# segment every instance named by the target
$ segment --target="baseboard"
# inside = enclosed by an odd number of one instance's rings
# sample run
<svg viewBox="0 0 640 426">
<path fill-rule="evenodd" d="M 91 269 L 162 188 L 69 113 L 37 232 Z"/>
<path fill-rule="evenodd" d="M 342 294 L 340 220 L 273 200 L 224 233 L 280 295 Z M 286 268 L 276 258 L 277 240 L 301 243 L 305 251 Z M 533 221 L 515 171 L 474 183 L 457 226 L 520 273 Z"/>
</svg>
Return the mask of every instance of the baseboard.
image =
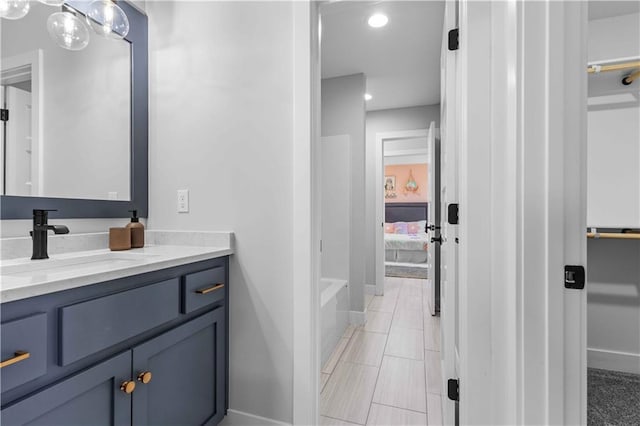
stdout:
<svg viewBox="0 0 640 426">
<path fill-rule="evenodd" d="M 269 426 L 273 425 L 284 426 L 291 426 L 291 424 L 282 422 L 267 418 L 231 409 L 229 409 L 227 415 L 220 424 L 220 426 Z"/>
<path fill-rule="evenodd" d="M 366 285 L 365 283 L 365 294 L 372 295 L 376 295 L 376 286 L 374 285 Z"/>
<path fill-rule="evenodd" d="M 350 311 L 349 314 L 350 324 L 355 325 L 362 325 L 366 324 L 366 311 L 363 312 L 359 311 Z"/>
<path fill-rule="evenodd" d="M 608 370 L 618 371 L 636 374 L 640 374 L 640 354 L 636 354 L 630 353 L 588 348 L 587 355 L 587 363 L 588 367 Z"/>
</svg>

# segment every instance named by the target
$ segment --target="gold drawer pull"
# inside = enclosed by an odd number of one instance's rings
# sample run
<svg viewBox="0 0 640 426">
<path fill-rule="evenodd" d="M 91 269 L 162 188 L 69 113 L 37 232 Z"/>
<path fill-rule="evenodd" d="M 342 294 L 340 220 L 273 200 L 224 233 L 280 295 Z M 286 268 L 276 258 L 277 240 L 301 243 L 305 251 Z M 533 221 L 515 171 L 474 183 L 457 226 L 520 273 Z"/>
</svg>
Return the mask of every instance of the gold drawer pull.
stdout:
<svg viewBox="0 0 640 426">
<path fill-rule="evenodd" d="M 136 379 L 144 384 L 148 384 L 151 381 L 152 377 L 152 373 L 148 371 L 146 371 L 141 373 L 140 373 Z"/>
<path fill-rule="evenodd" d="M 213 292 L 220 289 L 224 287 L 224 284 L 220 284 L 215 284 L 214 286 L 202 289 L 196 290 L 195 292 L 199 294 L 207 294 L 211 292 Z"/>
<path fill-rule="evenodd" d="M 131 394 L 135 390 L 136 386 L 135 382 L 131 381 L 125 381 L 121 384 L 120 389 L 121 391 L 127 394 Z"/>
<path fill-rule="evenodd" d="M 14 354 L 15 356 L 11 358 L 4 361 L 0 362 L 0 368 L 3 368 L 19 362 L 27 359 L 30 357 L 30 353 L 25 351 L 16 351 Z"/>
</svg>

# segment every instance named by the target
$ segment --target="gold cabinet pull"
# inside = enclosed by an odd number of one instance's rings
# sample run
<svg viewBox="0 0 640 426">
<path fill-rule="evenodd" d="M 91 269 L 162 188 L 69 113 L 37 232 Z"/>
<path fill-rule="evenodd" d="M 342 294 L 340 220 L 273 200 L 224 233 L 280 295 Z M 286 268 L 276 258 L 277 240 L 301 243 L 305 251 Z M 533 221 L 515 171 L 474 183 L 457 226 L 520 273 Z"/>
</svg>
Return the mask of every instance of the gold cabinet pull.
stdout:
<svg viewBox="0 0 640 426">
<path fill-rule="evenodd" d="M 216 285 L 207 288 L 201 289 L 196 290 L 195 292 L 199 294 L 208 294 L 208 293 L 216 291 L 224 287 L 224 284 L 218 283 L 220 284 L 214 284 Z"/>
<path fill-rule="evenodd" d="M 15 356 L 11 358 L 4 361 L 0 362 L 0 368 L 3 368 L 22 361 L 27 359 L 30 357 L 30 353 L 26 351 L 15 351 L 14 355 Z"/>
<path fill-rule="evenodd" d="M 137 380 L 144 384 L 148 384 L 151 381 L 152 377 L 152 373 L 148 371 L 147 371 L 140 373 L 137 378 Z"/>
<path fill-rule="evenodd" d="M 131 394 L 135 389 L 136 385 L 134 381 L 125 381 L 121 384 L 120 389 L 120 390 L 127 394 Z"/>
</svg>

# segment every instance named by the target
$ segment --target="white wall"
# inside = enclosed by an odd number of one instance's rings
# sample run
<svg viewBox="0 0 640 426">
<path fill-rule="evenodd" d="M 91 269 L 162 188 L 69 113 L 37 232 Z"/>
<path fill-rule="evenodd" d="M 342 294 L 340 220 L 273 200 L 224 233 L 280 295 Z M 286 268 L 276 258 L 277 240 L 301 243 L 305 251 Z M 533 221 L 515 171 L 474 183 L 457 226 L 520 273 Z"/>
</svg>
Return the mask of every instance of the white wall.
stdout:
<svg viewBox="0 0 640 426">
<path fill-rule="evenodd" d="M 589 366 L 640 373 L 640 258 L 640 241 L 588 240 L 588 288 L 587 321 Z M 604 227 L 640 227 L 640 173 L 637 166 L 640 156 L 640 110 L 636 101 L 635 105 L 590 108 L 588 115 L 588 225 Z M 635 14 L 589 21 L 589 61 L 640 56 L 640 14 Z M 596 85 L 598 94 L 603 94 L 608 90 L 613 93 L 632 88 L 637 96 L 639 85 L 638 81 L 628 88 L 621 87 L 617 78 L 609 80 L 607 75 L 597 76 L 590 76 L 590 93 Z M 606 77 L 608 86 L 604 87 L 601 83 Z"/>
<path fill-rule="evenodd" d="M 349 135 L 351 143 L 351 224 L 350 265 L 349 281 L 350 287 L 350 303 L 352 311 L 364 311 L 365 257 L 365 223 L 363 219 L 365 215 L 365 108 L 364 94 L 366 87 L 366 79 L 363 73 L 321 80 L 321 130 L 322 136 Z"/>
<path fill-rule="evenodd" d="M 294 46 L 293 4 L 289 2 L 146 2 L 150 31 L 150 210 L 149 226 L 156 229 L 203 230 L 230 230 L 235 232 L 236 254 L 232 256 L 230 270 L 230 409 L 291 423 L 293 410 L 293 263 L 292 259 L 294 92 L 293 88 L 295 55 Z M 190 189 L 190 214 L 176 214 L 176 193 L 178 189 Z"/>
<path fill-rule="evenodd" d="M 365 284 L 375 285 L 375 234 L 380 228 L 376 226 L 375 219 L 376 185 L 375 171 L 376 153 L 381 147 L 376 146 L 376 134 L 395 131 L 427 129 L 432 121 L 436 121 L 436 127 L 439 128 L 440 116 L 440 104 L 423 106 L 366 112 L 366 198 L 365 221 L 366 230 L 365 235 L 365 265 L 366 269 Z"/>
<path fill-rule="evenodd" d="M 41 132 L 43 136 L 41 155 L 43 159 L 41 196 L 107 199 L 109 192 L 118 192 L 118 199 L 129 200 L 130 142 L 130 46 L 128 42 L 106 39 L 91 32 L 89 45 L 83 51 L 69 51 L 58 46 L 49 36 L 46 27 L 47 17 L 57 9 L 33 1 L 28 16 L 16 21 L 2 20 L 2 59 L 38 49 L 43 50 L 43 107 L 44 121 Z"/>
<path fill-rule="evenodd" d="M 322 137 L 321 141 L 322 147 L 322 193 L 321 200 L 322 206 L 321 223 L 322 241 L 321 264 L 321 277 L 346 280 L 348 283 L 350 270 L 351 202 L 350 182 L 351 178 L 351 153 L 349 136 Z"/>
</svg>

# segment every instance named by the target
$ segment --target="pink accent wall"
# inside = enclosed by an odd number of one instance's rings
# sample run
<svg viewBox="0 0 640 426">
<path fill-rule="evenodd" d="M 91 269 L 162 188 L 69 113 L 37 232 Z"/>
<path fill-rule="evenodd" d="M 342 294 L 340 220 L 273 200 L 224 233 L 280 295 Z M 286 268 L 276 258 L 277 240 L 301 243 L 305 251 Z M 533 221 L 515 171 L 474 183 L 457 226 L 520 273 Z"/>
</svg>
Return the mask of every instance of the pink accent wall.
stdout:
<svg viewBox="0 0 640 426">
<path fill-rule="evenodd" d="M 385 165 L 385 182 L 387 182 L 387 177 L 391 176 L 395 176 L 395 191 L 385 190 L 385 203 L 400 203 L 423 202 L 428 202 L 427 164 L 405 164 L 401 165 Z M 418 186 L 417 191 L 413 192 L 407 190 L 405 187 L 411 173 Z M 395 193 L 395 197 L 391 196 Z"/>
</svg>

